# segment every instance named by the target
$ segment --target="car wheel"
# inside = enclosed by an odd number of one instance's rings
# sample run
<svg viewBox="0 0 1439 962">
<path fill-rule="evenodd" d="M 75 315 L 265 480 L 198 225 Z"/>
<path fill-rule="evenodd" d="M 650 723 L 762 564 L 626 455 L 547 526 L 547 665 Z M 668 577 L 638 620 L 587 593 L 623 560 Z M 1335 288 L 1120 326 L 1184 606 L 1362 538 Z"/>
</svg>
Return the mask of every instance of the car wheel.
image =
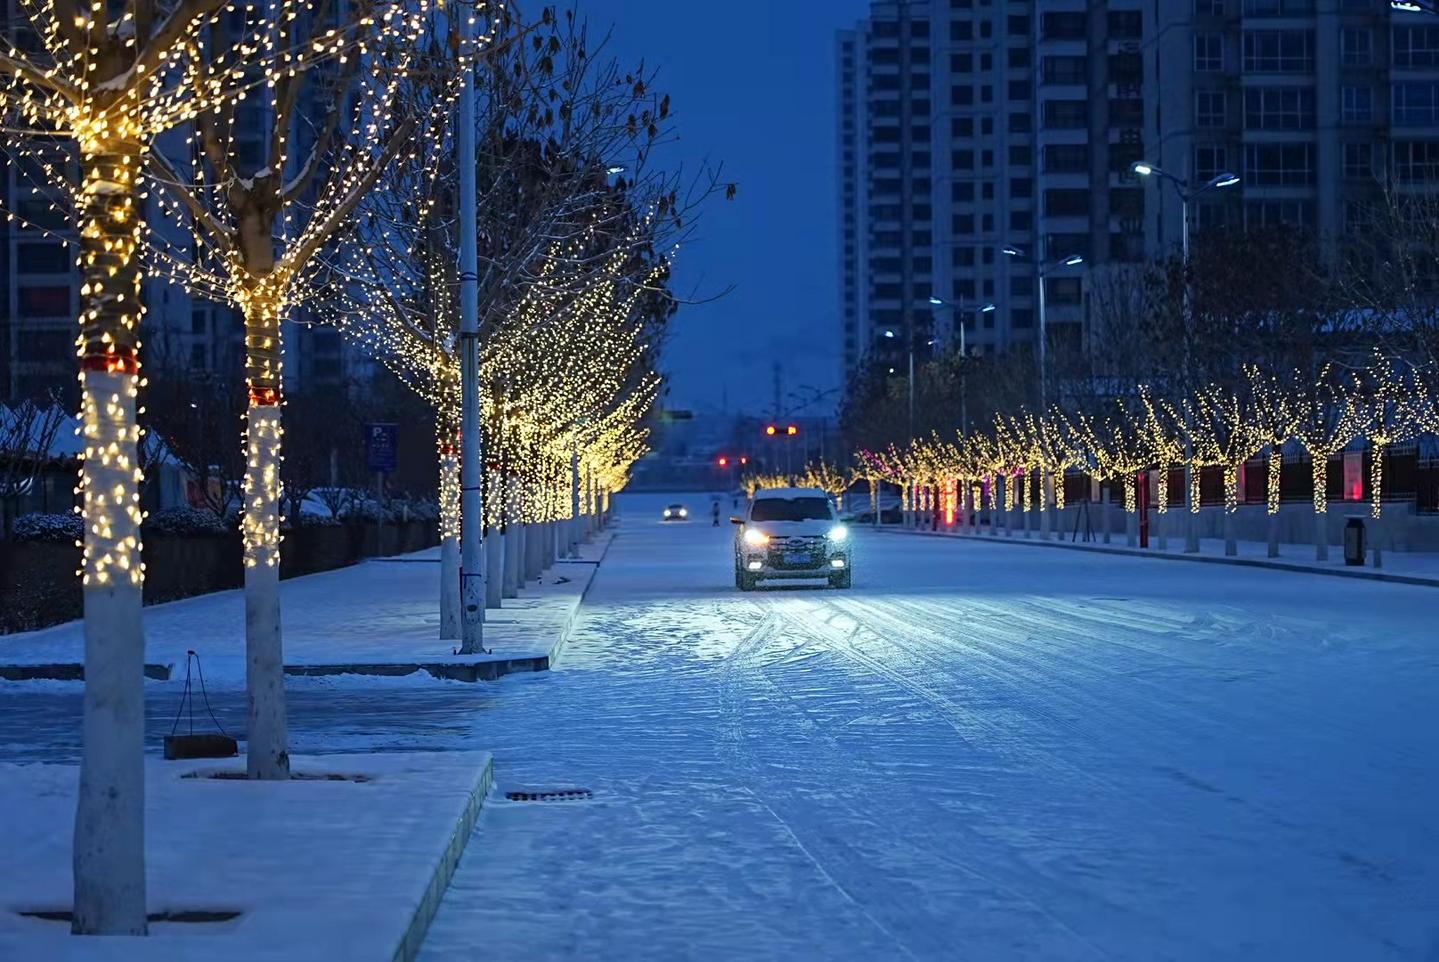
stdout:
<svg viewBox="0 0 1439 962">
<path fill-rule="evenodd" d="M 740 591 L 754 591 L 758 580 L 753 576 L 736 569 L 736 585 Z"/>
<path fill-rule="evenodd" d="M 852 571 L 846 569 L 843 573 L 830 575 L 829 582 L 831 587 L 837 589 L 847 589 L 851 588 L 852 582 Z"/>
</svg>

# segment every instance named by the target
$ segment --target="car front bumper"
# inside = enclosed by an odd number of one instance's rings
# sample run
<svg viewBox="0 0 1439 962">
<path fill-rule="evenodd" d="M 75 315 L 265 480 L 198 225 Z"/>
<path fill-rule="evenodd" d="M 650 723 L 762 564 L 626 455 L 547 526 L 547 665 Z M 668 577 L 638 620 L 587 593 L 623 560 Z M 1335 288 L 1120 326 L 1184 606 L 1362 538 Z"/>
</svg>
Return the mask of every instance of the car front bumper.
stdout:
<svg viewBox="0 0 1439 962">
<path fill-rule="evenodd" d="M 814 579 L 825 578 L 851 570 L 851 557 L 848 551 L 829 549 L 808 564 L 789 564 L 778 560 L 769 553 L 761 551 L 746 551 L 742 557 L 743 572 L 752 577 L 766 579 Z M 835 561 L 843 562 L 836 566 Z"/>
</svg>

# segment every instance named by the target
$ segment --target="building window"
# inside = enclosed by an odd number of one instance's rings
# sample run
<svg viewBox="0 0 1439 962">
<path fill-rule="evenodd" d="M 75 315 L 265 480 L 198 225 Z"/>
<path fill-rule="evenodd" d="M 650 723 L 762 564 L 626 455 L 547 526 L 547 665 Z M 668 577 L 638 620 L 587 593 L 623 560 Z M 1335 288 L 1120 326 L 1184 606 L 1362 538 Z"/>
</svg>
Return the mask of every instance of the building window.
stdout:
<svg viewBox="0 0 1439 962">
<path fill-rule="evenodd" d="M 1341 64 L 1345 66 L 1367 66 L 1371 64 L 1373 55 L 1372 46 L 1372 33 L 1368 28 L 1346 27 L 1341 30 L 1340 38 Z"/>
<path fill-rule="evenodd" d="M 17 245 L 17 268 L 20 273 L 35 274 L 69 274 L 73 263 L 65 245 L 58 243 L 40 243 L 22 243 Z"/>
<path fill-rule="evenodd" d="M 1430 183 L 1439 182 L 1439 141 L 1398 141 L 1393 144 L 1394 166 L 1394 173 L 1396 180 L 1408 183 Z"/>
<path fill-rule="evenodd" d="M 1226 93 L 1222 90 L 1208 90 L 1202 89 L 1195 92 L 1195 126 L 1203 128 L 1214 128 L 1223 127 L 1227 122 Z"/>
<path fill-rule="evenodd" d="M 1245 128 L 1255 130 L 1311 130 L 1315 125 L 1315 95 L 1312 88 L 1290 87 L 1251 87 L 1244 90 Z"/>
<path fill-rule="evenodd" d="M 1042 62 L 1042 70 L 1043 82 L 1047 84 L 1076 85 L 1083 85 L 1087 83 L 1087 58 L 1080 56 L 1045 56 Z"/>
<path fill-rule="evenodd" d="M 1042 15 L 1041 26 L 1042 38 L 1048 40 L 1085 39 L 1087 32 L 1087 14 L 1083 12 L 1047 12 Z"/>
<path fill-rule="evenodd" d="M 1313 184 L 1315 179 L 1314 162 L 1315 149 L 1313 144 L 1267 144 L 1245 144 L 1245 180 L 1251 186 L 1308 186 Z"/>
<path fill-rule="evenodd" d="M 1027 231 L 1031 229 L 1033 220 L 1031 211 L 1023 210 L 1012 210 L 1010 213 L 1010 229 L 1014 231 Z"/>
<path fill-rule="evenodd" d="M 1295 73 L 1310 72 L 1314 69 L 1314 32 L 1310 30 L 1251 30 L 1243 33 L 1243 69 L 1247 72 Z"/>
<path fill-rule="evenodd" d="M 1044 208 L 1046 216 L 1087 216 L 1089 212 L 1090 192 L 1086 189 L 1052 189 L 1044 191 Z"/>
<path fill-rule="evenodd" d="M 1394 66 L 1400 68 L 1427 68 L 1439 66 L 1439 27 L 1426 25 L 1422 26 L 1394 26 L 1392 34 L 1392 58 Z"/>
<path fill-rule="evenodd" d="M 1347 123 L 1369 123 L 1373 118 L 1372 87 L 1365 85 L 1346 85 L 1341 88 L 1341 121 Z"/>
<path fill-rule="evenodd" d="M 1138 11 L 1109 11 L 1107 15 L 1107 24 L 1108 34 L 1111 39 L 1126 40 L 1140 40 L 1142 35 L 1142 13 Z"/>
<path fill-rule="evenodd" d="M 64 317 L 72 314 L 71 303 L 71 289 L 68 285 L 50 286 L 36 286 L 22 285 L 19 289 L 19 308 L 22 316 L 29 317 L 51 316 Z"/>
<path fill-rule="evenodd" d="M 1314 207 L 1312 202 L 1301 200 L 1281 200 L 1277 201 L 1247 201 L 1244 208 L 1246 225 L 1250 227 L 1262 228 L 1277 227 L 1311 227 L 1314 222 Z"/>
<path fill-rule="evenodd" d="M 1344 144 L 1342 150 L 1342 175 L 1347 179 L 1367 179 L 1373 176 L 1372 144 L 1367 143 L 1349 142 Z"/>
<path fill-rule="evenodd" d="M 1020 112 L 1015 113 L 1010 113 L 1008 119 L 1008 128 L 1010 133 L 1030 133 L 1032 128 L 1031 117 L 1030 113 Z"/>
<path fill-rule="evenodd" d="M 1197 33 L 1194 38 L 1194 71 L 1199 72 L 1217 72 L 1223 70 L 1222 35 L 1215 33 Z"/>
<path fill-rule="evenodd" d="M 1089 150 L 1086 144 L 1068 144 L 1064 145 L 1048 145 L 1043 148 L 1043 168 L 1046 173 L 1080 173 L 1087 172 L 1089 168 Z"/>
<path fill-rule="evenodd" d="M 1044 102 L 1044 129 L 1084 129 L 1088 128 L 1089 105 L 1087 100 L 1050 100 Z"/>
<path fill-rule="evenodd" d="M 1224 4 L 1223 0 L 1194 0 L 1194 14 L 1200 16 L 1222 16 L 1224 12 Z"/>
<path fill-rule="evenodd" d="M 1439 82 L 1425 81 L 1423 82 L 1403 82 L 1394 84 L 1392 91 L 1392 123 L 1397 126 L 1425 126 L 1439 124 Z"/>
<path fill-rule="evenodd" d="M 1314 0 L 1244 0 L 1242 9 L 1245 16 L 1292 16 L 1310 14 L 1314 13 Z"/>
<path fill-rule="evenodd" d="M 1194 182 L 1206 182 L 1227 170 L 1227 156 L 1225 147 L 1221 145 L 1204 145 L 1195 147 L 1194 170 Z"/>
</svg>

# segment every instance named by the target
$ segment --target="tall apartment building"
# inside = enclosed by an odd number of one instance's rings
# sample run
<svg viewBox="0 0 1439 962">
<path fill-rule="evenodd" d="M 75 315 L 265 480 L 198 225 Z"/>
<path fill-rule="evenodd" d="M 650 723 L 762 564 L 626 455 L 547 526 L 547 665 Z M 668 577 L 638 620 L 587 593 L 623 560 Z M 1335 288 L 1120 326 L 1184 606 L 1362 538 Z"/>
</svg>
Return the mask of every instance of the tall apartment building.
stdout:
<svg viewBox="0 0 1439 962">
<path fill-rule="evenodd" d="M 1238 187 L 1206 193 L 1194 205 L 1192 230 L 1219 224 L 1303 224 L 1331 236 L 1345 230 L 1386 180 L 1405 188 L 1439 181 L 1439 16 L 1396 12 L 1377 0 L 873 0 L 869 18 L 838 38 L 844 372 L 851 377 L 866 358 L 898 368 L 911 341 L 920 359 L 937 345 L 953 345 L 962 322 L 968 348 L 989 352 L 1037 342 L 1036 260 L 1047 265 L 1075 253 L 1085 258 L 1084 269 L 1054 270 L 1045 282 L 1050 347 L 1081 342 L 1088 272 L 1173 251 L 1181 244 L 1181 206 L 1170 186 L 1136 179 L 1129 167 L 1142 158 L 1197 184 L 1226 169 L 1243 178 Z M 971 309 L 988 302 L 998 309 L 978 316 Z M 1022 248 L 1025 258 L 1004 256 L 1006 246 Z"/>
</svg>

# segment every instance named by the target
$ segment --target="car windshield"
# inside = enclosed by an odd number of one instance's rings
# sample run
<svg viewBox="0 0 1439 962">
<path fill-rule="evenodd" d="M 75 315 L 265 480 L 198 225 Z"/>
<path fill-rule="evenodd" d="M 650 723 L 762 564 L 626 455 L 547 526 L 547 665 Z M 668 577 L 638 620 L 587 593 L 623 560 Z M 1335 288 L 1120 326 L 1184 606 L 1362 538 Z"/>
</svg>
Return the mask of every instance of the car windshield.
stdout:
<svg viewBox="0 0 1439 962">
<path fill-rule="evenodd" d="M 814 520 L 829 520 L 831 516 L 828 498 L 807 496 L 803 497 L 785 498 L 776 497 L 757 499 L 754 503 L 750 519 L 754 522 L 796 522 Z"/>
</svg>

